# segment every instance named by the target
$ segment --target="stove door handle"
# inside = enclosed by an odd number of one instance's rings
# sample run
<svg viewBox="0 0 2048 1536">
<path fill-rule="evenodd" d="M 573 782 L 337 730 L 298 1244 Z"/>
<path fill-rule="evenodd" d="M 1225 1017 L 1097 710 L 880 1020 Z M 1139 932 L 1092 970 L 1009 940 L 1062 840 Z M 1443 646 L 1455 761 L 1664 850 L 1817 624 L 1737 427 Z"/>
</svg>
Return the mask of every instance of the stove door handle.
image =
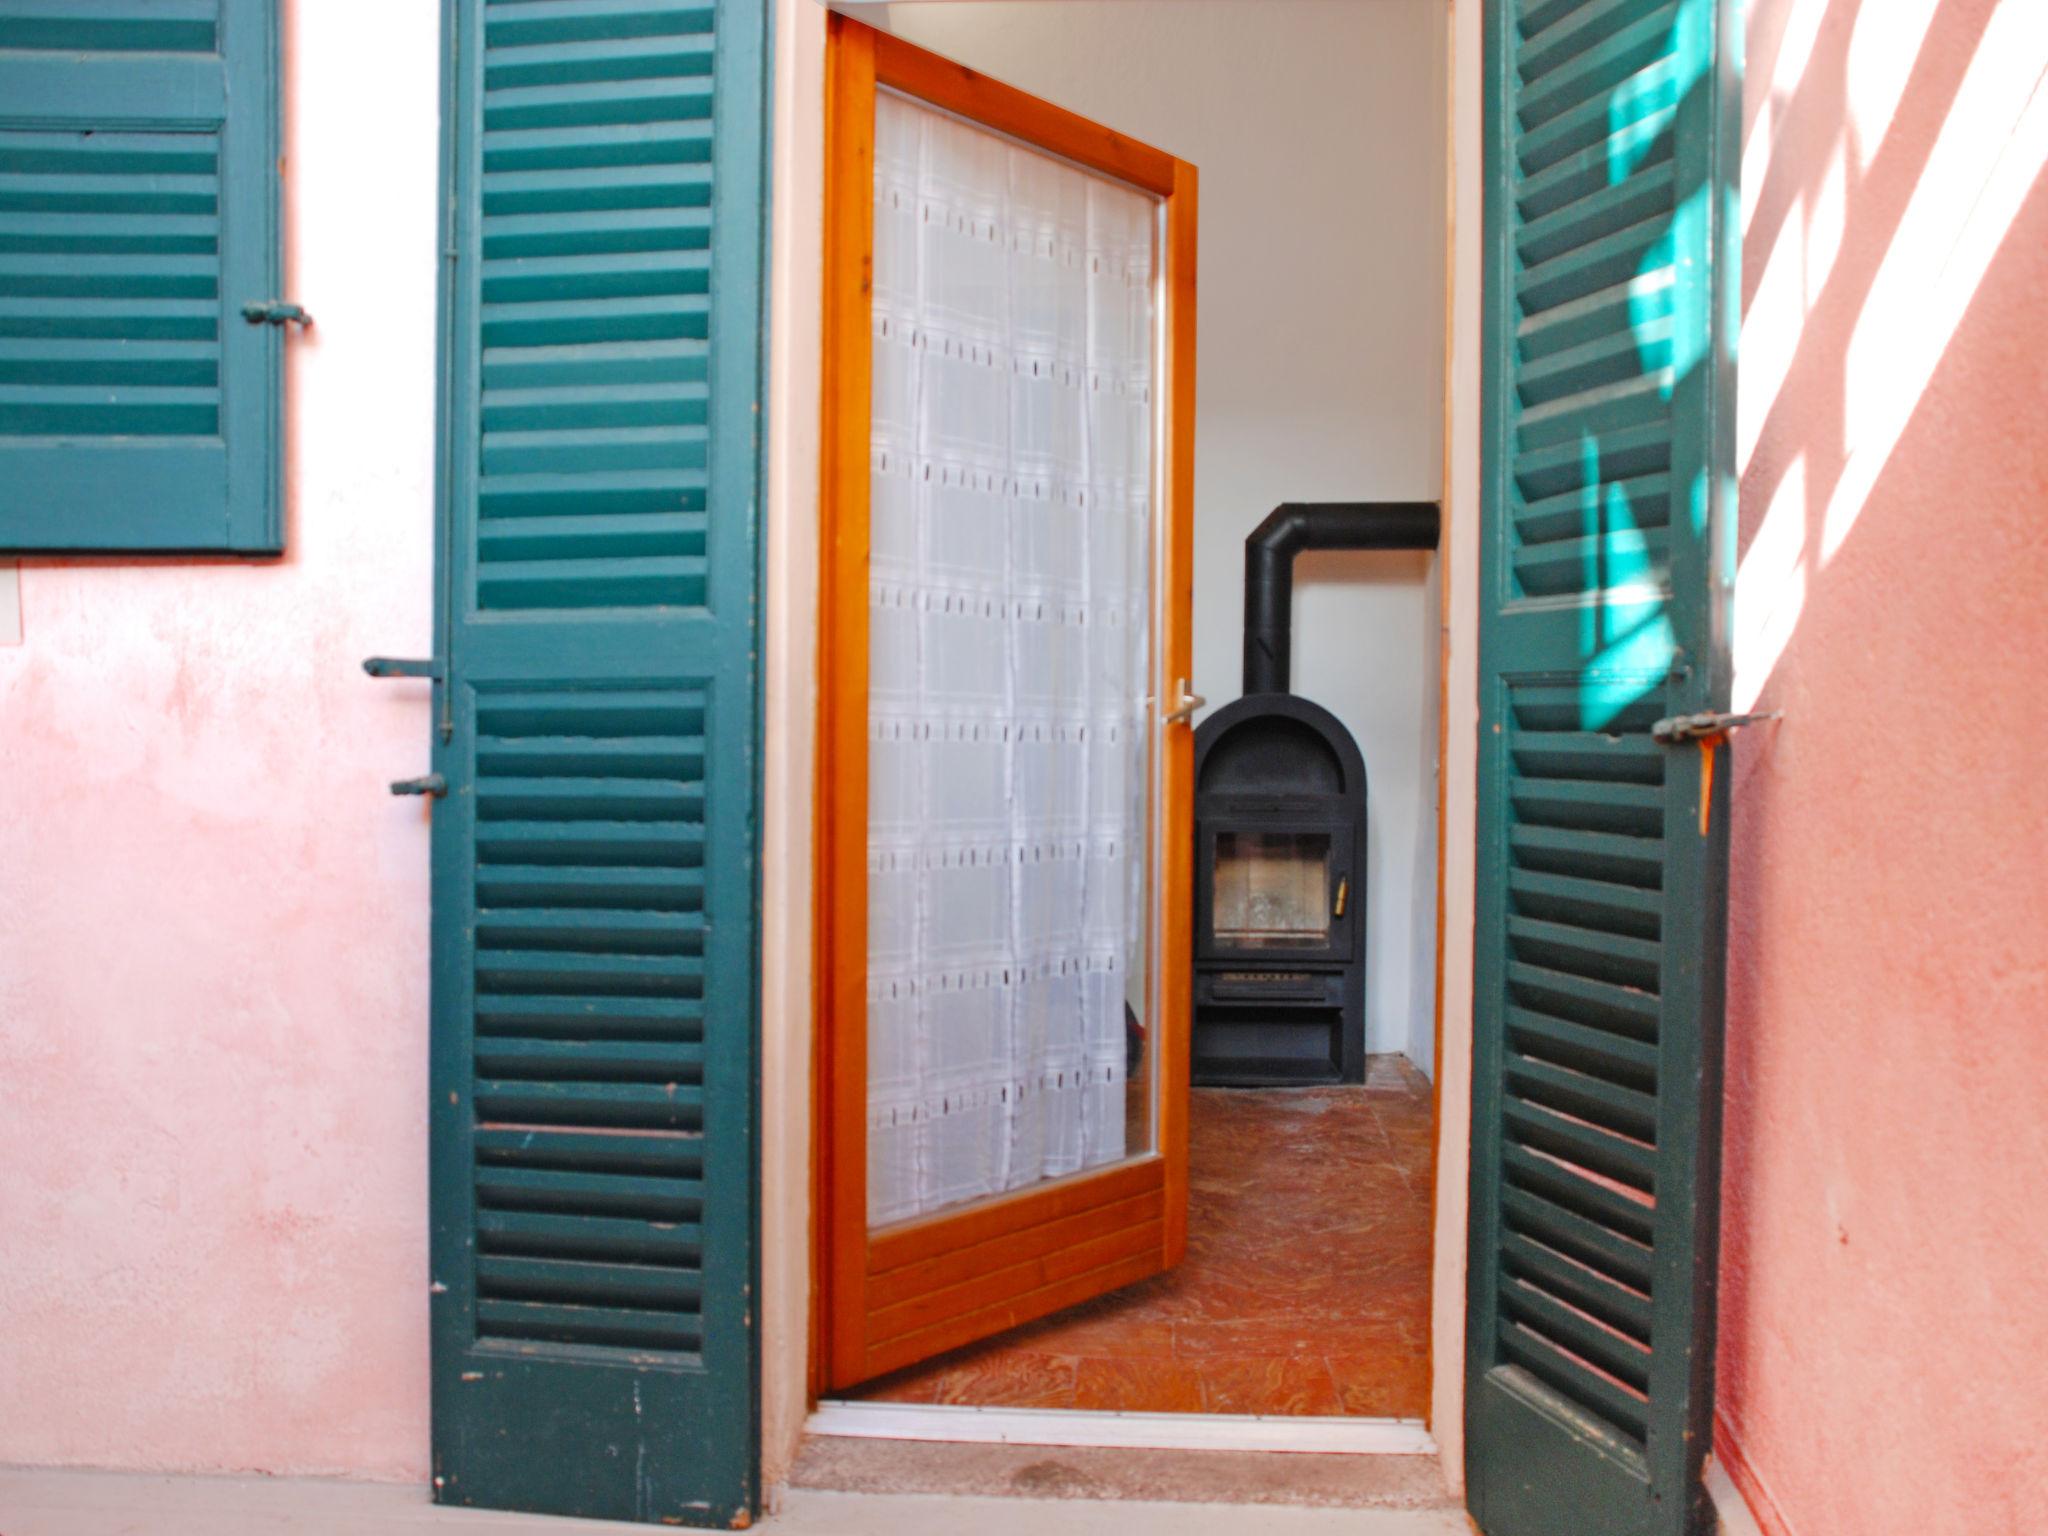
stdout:
<svg viewBox="0 0 2048 1536">
<path fill-rule="evenodd" d="M 1206 706 L 1207 701 L 1205 697 L 1192 692 L 1187 678 L 1176 679 L 1173 708 L 1163 715 L 1163 723 L 1169 724 L 1180 721 L 1190 720 L 1194 712 Z"/>
</svg>

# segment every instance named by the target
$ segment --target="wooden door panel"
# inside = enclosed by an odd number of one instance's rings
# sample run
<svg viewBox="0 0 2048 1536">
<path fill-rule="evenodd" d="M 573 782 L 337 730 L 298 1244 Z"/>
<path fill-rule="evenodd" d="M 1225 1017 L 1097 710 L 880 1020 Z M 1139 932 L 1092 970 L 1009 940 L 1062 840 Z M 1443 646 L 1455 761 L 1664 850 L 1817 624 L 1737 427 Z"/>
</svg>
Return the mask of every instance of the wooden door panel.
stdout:
<svg viewBox="0 0 2048 1536">
<path fill-rule="evenodd" d="M 947 1231 L 945 1248 L 921 1257 L 905 1256 L 900 1250 L 883 1253 L 890 1246 L 886 1238 L 870 1245 L 868 1299 L 875 1308 L 888 1308 L 916 1296 L 963 1284 L 1006 1264 L 1019 1264 L 1141 1224 L 1164 1220 L 1164 1185 L 1155 1166 L 1141 1165 L 1138 1171 L 1154 1173 L 1130 1194 L 1123 1194 L 1122 1181 L 1106 1177 L 1089 1180 L 1091 1194 L 1097 1185 L 1111 1185 L 1100 1201 L 1064 1212 L 1045 1198 L 1032 1202 L 1030 1224 L 1008 1226 L 981 1239 Z"/>
<path fill-rule="evenodd" d="M 1160 732 L 1152 858 L 1160 910 L 1149 1048 L 1158 1097 L 1149 1152 L 872 1231 L 867 1220 L 867 920 L 869 484 L 876 88 L 891 89 L 1146 191 L 1163 203 L 1161 327 L 1166 403 L 1154 430 L 1160 553 L 1155 591 L 1164 616 L 1149 688 L 1161 700 L 1191 673 L 1195 169 L 1166 154 L 846 18 L 833 16 L 828 70 L 825 348 L 817 984 L 819 1004 L 818 1331 L 814 1379 L 820 1390 L 850 1386 L 1164 1271 L 1185 1249 L 1192 778 L 1192 734 L 1183 722 Z"/>
<path fill-rule="evenodd" d="M 1021 1192 L 959 1214 L 946 1213 L 874 1236 L 869 1243 L 864 1329 L 873 1373 L 878 1374 L 1036 1318 L 1170 1267 L 1165 1257 L 1165 1162 L 1159 1157 L 1148 1158 Z"/>
</svg>

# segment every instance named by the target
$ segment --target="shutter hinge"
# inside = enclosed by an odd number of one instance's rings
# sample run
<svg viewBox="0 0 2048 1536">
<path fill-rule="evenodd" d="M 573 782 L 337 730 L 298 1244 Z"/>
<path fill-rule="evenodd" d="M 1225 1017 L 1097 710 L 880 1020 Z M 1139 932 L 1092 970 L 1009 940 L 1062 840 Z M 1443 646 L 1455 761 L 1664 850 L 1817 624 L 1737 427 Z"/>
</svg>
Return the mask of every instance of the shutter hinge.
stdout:
<svg viewBox="0 0 2048 1536">
<path fill-rule="evenodd" d="M 390 782 L 390 792 L 396 796 L 421 796 L 431 798 L 444 797 L 447 791 L 447 782 L 444 776 L 438 773 L 430 773 L 420 777 Z"/>
<path fill-rule="evenodd" d="M 295 323 L 303 330 L 312 328 L 313 318 L 298 304 L 280 300 L 270 300 L 245 304 L 241 313 L 249 323 L 282 326 Z"/>
<path fill-rule="evenodd" d="M 377 656 L 365 659 L 362 664 L 364 671 L 373 678 L 407 677 L 441 680 L 444 670 L 440 658 L 416 659 L 394 658 Z"/>
<path fill-rule="evenodd" d="M 420 659 L 411 658 L 370 657 L 362 662 L 363 670 L 372 678 L 392 678 L 396 677 L 429 679 L 440 685 L 446 677 L 446 666 L 440 657 Z M 453 739 L 452 709 L 447 689 L 438 690 L 441 701 L 441 716 L 438 725 L 440 739 L 444 745 Z"/>
</svg>

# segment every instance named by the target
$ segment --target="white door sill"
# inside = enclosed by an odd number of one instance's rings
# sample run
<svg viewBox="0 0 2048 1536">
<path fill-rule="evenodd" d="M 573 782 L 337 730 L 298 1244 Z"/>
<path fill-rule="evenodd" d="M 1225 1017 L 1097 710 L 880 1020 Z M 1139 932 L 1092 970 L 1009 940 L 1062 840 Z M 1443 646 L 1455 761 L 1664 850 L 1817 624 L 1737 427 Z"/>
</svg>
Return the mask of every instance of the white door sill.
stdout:
<svg viewBox="0 0 2048 1536">
<path fill-rule="evenodd" d="M 974 1443 L 1174 1450 L 1224 1450 L 1363 1455 L 1435 1455 L 1438 1447 L 1421 1420 L 1269 1415 L 1182 1414 L 959 1406 L 821 1400 L 807 1421 L 806 1430 L 813 1435 Z"/>
</svg>

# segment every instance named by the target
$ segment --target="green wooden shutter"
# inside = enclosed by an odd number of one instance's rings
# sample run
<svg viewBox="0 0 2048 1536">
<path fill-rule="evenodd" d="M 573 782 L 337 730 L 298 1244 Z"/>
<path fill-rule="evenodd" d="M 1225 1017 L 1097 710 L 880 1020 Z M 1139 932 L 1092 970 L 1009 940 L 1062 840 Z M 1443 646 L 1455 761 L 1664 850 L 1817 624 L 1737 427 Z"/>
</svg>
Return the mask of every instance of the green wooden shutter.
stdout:
<svg viewBox="0 0 2048 1536">
<path fill-rule="evenodd" d="M 441 1501 L 572 1515 L 725 1525 L 748 1516 L 755 1499 L 756 684 L 765 8 L 755 0 L 448 0 L 448 275 L 444 306 L 446 739 L 435 760 L 448 792 L 434 807 L 433 1296 L 435 1488 Z"/>
<path fill-rule="evenodd" d="M 1732 0 L 1486 0 L 1486 315 L 1475 1067 L 1467 1403 L 1469 1505 L 1488 1536 L 1670 1536 L 1705 1529 L 1699 1470 L 1710 1441 L 1727 813 L 1725 748 L 1704 827 L 1700 746 L 1662 746 L 1650 732 L 1658 718 L 1726 708 L 1735 508 L 1733 441 L 1739 56 Z"/>
<path fill-rule="evenodd" d="M 279 331 L 243 318 L 242 305 L 278 299 L 279 58 L 275 0 L 0 0 L 0 550 L 277 552 L 282 546 Z"/>
</svg>

